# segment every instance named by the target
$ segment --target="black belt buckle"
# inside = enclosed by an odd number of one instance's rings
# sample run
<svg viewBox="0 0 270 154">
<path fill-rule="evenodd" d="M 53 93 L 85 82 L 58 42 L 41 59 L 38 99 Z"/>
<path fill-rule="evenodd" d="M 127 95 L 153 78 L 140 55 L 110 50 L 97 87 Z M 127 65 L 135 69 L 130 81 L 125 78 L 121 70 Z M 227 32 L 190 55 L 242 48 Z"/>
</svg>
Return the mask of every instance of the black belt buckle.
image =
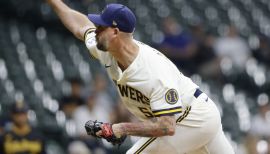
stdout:
<svg viewBox="0 0 270 154">
<path fill-rule="evenodd" d="M 194 94 L 194 97 L 198 98 L 203 92 L 199 89 L 197 88 Z"/>
</svg>

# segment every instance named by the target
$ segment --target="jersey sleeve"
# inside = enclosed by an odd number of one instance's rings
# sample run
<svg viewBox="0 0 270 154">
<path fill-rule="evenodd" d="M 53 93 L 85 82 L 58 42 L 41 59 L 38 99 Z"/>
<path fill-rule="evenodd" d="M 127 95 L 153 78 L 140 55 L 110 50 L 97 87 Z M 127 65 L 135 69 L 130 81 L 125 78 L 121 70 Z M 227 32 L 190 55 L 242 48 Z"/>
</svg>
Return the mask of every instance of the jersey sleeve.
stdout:
<svg viewBox="0 0 270 154">
<path fill-rule="evenodd" d="M 95 29 L 91 28 L 89 29 L 85 32 L 84 37 L 85 44 L 88 50 L 89 50 L 90 56 L 99 60 L 102 64 L 106 64 L 106 62 L 109 56 L 108 52 L 102 51 L 98 49 L 97 48 L 96 46 L 97 44 L 95 36 L 96 36 L 95 31 Z"/>
<path fill-rule="evenodd" d="M 165 116 L 170 115 L 180 114 L 182 111 L 181 100 L 179 97 L 179 93 L 177 89 L 175 87 L 171 86 L 156 86 L 161 88 L 156 88 L 155 91 L 154 91 L 151 99 L 150 102 L 151 109 L 155 117 Z"/>
</svg>

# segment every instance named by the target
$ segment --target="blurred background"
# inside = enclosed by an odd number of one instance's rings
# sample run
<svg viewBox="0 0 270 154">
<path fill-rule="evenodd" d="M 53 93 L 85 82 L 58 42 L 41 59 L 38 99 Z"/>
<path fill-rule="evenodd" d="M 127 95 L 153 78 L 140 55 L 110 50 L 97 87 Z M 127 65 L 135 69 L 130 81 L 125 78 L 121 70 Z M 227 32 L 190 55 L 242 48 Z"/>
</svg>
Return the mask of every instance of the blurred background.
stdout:
<svg viewBox="0 0 270 154">
<path fill-rule="evenodd" d="M 69 32 L 65 28 L 50 7 L 42 0 L 0 0 L 0 117 L 1 151 L 3 146 L 9 147 L 8 151 L 0 153 L 19 153 L 26 149 L 32 152 L 52 154 L 89 154 L 124 153 L 135 142 L 137 138 L 129 138 L 120 148 L 112 146 L 105 141 L 92 138 L 86 135 L 83 125 L 89 119 L 111 122 L 120 122 L 136 120 L 121 104 L 116 90 L 104 69 L 97 60 L 90 58 L 84 43 L 79 41 Z M 269 68 L 270 60 L 270 0 L 264 0 L 109 0 L 64 0 L 70 7 L 83 13 L 99 13 L 107 3 L 117 2 L 127 5 L 137 15 L 137 24 L 134 38 L 158 49 L 173 61 L 182 72 L 200 86 L 202 90 L 212 98 L 218 106 L 222 116 L 223 127 L 237 154 L 270 154 L 270 106 L 269 102 L 270 86 L 270 72 Z M 21 145 L 17 143 L 23 140 L 27 144 Z"/>
</svg>

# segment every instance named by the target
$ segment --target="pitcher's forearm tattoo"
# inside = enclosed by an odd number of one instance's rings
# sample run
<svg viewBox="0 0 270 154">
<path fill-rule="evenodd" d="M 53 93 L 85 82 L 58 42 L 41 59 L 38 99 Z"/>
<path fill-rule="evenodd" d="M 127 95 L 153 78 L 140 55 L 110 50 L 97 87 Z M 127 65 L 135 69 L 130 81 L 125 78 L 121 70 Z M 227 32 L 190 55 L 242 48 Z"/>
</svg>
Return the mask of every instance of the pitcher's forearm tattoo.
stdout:
<svg viewBox="0 0 270 154">
<path fill-rule="evenodd" d="M 175 126 L 176 124 L 175 120 L 173 116 L 164 116 L 162 117 L 155 117 L 148 120 L 149 121 L 134 123 L 121 123 L 119 124 L 122 132 L 125 135 L 130 135 L 146 137 L 157 137 L 169 135 L 173 135 L 175 130 Z"/>
</svg>

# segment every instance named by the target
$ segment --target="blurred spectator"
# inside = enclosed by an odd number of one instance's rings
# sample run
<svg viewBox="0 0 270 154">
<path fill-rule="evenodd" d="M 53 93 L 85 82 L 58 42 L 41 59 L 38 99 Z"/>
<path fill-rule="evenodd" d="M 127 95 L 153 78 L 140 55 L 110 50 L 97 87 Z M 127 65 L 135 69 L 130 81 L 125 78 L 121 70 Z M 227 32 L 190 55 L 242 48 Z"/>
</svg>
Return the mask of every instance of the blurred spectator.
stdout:
<svg viewBox="0 0 270 154">
<path fill-rule="evenodd" d="M 261 103 L 259 107 L 259 113 L 254 116 L 251 122 L 252 125 L 249 133 L 246 140 L 247 149 L 249 153 L 250 154 L 257 154 L 255 153 L 264 154 L 270 154 L 270 131 L 270 103 L 268 102 L 264 103 Z M 263 147 L 262 143 L 266 143 L 265 147 Z"/>
<path fill-rule="evenodd" d="M 111 97 L 108 93 L 107 91 L 108 87 L 108 81 L 103 73 L 97 73 L 94 78 L 93 84 L 93 88 L 92 93 L 94 93 L 96 96 L 97 106 L 104 109 L 107 112 L 105 113 L 110 113 L 112 112 L 112 108 L 114 104 L 115 103 Z"/>
<path fill-rule="evenodd" d="M 221 71 L 220 73 L 220 68 L 219 66 L 220 60 L 216 55 L 216 54 L 213 49 L 213 44 L 215 39 L 214 36 L 209 33 L 206 33 L 204 28 L 203 25 L 199 24 L 192 26 L 191 29 L 192 35 L 196 42 L 197 46 L 198 46 L 197 51 L 192 60 L 193 60 L 194 65 L 198 67 L 197 68 L 196 72 L 197 72 L 206 78 L 213 77 L 217 79 L 220 77 Z"/>
<path fill-rule="evenodd" d="M 71 85 L 71 92 L 70 96 L 75 99 L 77 99 L 77 103 L 80 103 L 77 105 L 81 105 L 84 104 L 84 100 L 82 99 L 82 95 L 83 81 L 79 78 L 73 78 L 69 79 L 69 81 Z"/>
<path fill-rule="evenodd" d="M 245 66 L 246 61 L 247 61 L 250 56 L 250 50 L 245 40 L 239 36 L 236 27 L 235 27 L 231 25 L 228 29 L 228 30 L 224 37 L 223 35 L 222 37 L 218 38 L 214 45 L 214 48 L 217 54 L 220 58 L 223 58 L 227 57 L 231 59 L 234 66 L 239 69 L 242 70 Z"/>
<path fill-rule="evenodd" d="M 71 88 L 71 91 L 70 95 L 66 96 L 63 96 L 60 100 L 60 108 L 65 114 L 67 118 L 68 119 L 72 119 L 73 114 L 76 108 L 80 105 L 84 104 L 84 99 L 83 101 L 82 94 L 83 90 L 82 89 L 83 83 L 81 79 L 79 78 L 73 78 L 69 79 L 69 80 Z"/>
<path fill-rule="evenodd" d="M 28 120 L 27 114 L 28 108 L 26 104 L 22 102 L 17 102 L 15 103 L 14 103 L 11 109 L 12 114 L 11 112 L 12 123 L 10 129 L 6 130 L 6 131 L 0 139 L 0 153 L 3 154 L 34 154 L 32 153 L 39 154 L 45 154 L 44 140 L 40 134 L 38 134 L 38 131 L 32 128 L 29 123 Z"/>
<path fill-rule="evenodd" d="M 256 136 L 265 137 L 270 137 L 270 103 L 268 102 L 264 104 L 260 104 L 259 109 L 259 113 L 254 116 L 251 123 L 253 123 L 252 124 L 251 128 L 250 133 Z"/>
<path fill-rule="evenodd" d="M 97 95 L 95 94 L 91 94 L 88 98 L 85 105 L 83 105 L 77 108 L 74 113 L 73 118 L 74 121 L 76 125 L 76 130 L 77 138 L 85 143 L 92 151 L 96 151 L 96 150 L 105 152 L 103 151 L 104 148 L 102 142 L 101 144 L 101 140 L 97 140 L 91 136 L 87 135 L 84 127 L 85 123 L 89 120 L 96 120 L 105 122 L 109 122 L 109 116 L 104 107 L 97 105 Z"/>
<path fill-rule="evenodd" d="M 270 64 L 270 50 L 269 39 L 265 36 L 261 35 L 259 38 L 259 46 L 258 48 L 253 50 L 252 52 L 254 57 L 260 62 L 264 63 L 268 65 Z"/>
<path fill-rule="evenodd" d="M 79 105 L 80 104 L 78 98 L 69 96 L 64 96 L 66 97 L 62 97 L 60 101 L 60 109 L 64 112 L 67 119 L 72 119 L 73 115 L 74 112 Z"/>
<path fill-rule="evenodd" d="M 107 87 L 108 81 L 102 73 L 97 73 L 94 78 L 92 83 L 86 90 L 81 88 L 82 83 L 75 79 L 70 80 L 72 89 L 71 95 L 64 98 L 62 102 L 61 108 L 65 113 L 67 117 L 75 123 L 76 129 L 75 141 L 71 142 L 68 149 L 74 152 L 77 151 L 78 153 L 84 152 L 88 153 L 89 150 L 94 153 L 106 153 L 106 149 L 103 144 L 108 141 L 102 142 L 102 140 L 97 140 L 91 136 L 87 135 L 84 127 L 85 123 L 89 120 L 95 120 L 107 122 L 110 122 L 109 115 L 112 110 L 112 105 L 113 101 L 107 93 Z M 87 151 L 82 151 L 78 150 L 76 145 L 83 146 L 82 144 L 76 144 L 79 142 L 85 144 L 90 149 Z M 80 101 L 79 96 L 83 93 L 86 97 L 85 104 L 77 103 Z M 75 145 L 72 143 L 76 143 Z"/>
<path fill-rule="evenodd" d="M 88 120 L 95 120 L 107 122 L 110 122 L 108 112 L 104 109 L 105 108 L 96 104 L 100 102 L 97 101 L 97 95 L 95 94 L 93 94 L 89 96 L 86 102 L 86 104 L 79 107 L 74 111 L 74 120 L 76 124 L 77 128 L 77 132 L 79 136 L 83 136 L 87 135 L 85 130 L 84 125 Z"/>
<path fill-rule="evenodd" d="M 182 27 L 180 26 L 174 18 L 170 17 L 163 19 L 163 25 L 165 37 L 162 43 L 158 45 L 158 49 L 164 53 L 169 59 L 171 59 L 173 63 L 177 65 L 180 69 L 182 71 L 186 73 L 191 74 L 195 71 L 195 67 L 191 60 L 195 54 L 196 50 L 196 45 L 192 39 L 191 35 L 188 33 L 183 31 Z"/>
</svg>

